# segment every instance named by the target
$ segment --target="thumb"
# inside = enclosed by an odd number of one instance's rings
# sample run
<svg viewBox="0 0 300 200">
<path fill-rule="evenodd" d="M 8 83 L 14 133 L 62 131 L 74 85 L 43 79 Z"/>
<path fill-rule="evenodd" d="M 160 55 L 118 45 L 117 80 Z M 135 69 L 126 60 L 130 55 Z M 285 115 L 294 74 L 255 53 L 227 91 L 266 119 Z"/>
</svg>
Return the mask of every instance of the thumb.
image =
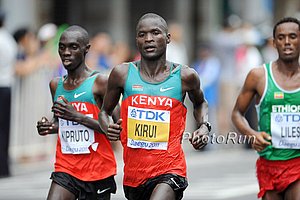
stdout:
<svg viewBox="0 0 300 200">
<path fill-rule="evenodd" d="M 63 101 L 64 103 L 68 104 L 68 100 L 63 96 L 60 96 L 60 97 Z"/>
<path fill-rule="evenodd" d="M 191 141 L 193 136 L 193 132 L 192 134 L 188 134 L 188 140 Z"/>
<path fill-rule="evenodd" d="M 267 140 L 271 140 L 271 136 L 265 132 L 262 132 L 262 134 L 263 138 Z"/>
<path fill-rule="evenodd" d="M 117 124 L 120 125 L 121 125 L 123 120 L 122 119 L 118 119 Z"/>
<path fill-rule="evenodd" d="M 43 122 L 47 122 L 49 120 L 45 117 L 42 117 L 41 121 Z"/>
<path fill-rule="evenodd" d="M 196 131 L 195 131 L 191 134 L 189 134 L 189 140 L 191 143 L 193 139 L 196 134 Z"/>
</svg>

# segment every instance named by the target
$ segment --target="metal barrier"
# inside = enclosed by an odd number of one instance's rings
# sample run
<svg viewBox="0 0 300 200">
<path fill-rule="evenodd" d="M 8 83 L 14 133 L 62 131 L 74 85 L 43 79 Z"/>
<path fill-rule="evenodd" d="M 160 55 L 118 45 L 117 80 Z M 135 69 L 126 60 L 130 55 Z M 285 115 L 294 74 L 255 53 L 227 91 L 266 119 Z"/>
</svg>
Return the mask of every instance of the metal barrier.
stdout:
<svg viewBox="0 0 300 200">
<path fill-rule="evenodd" d="M 16 77 L 14 86 L 13 84 L 12 99 L 11 128 L 10 134 L 10 159 L 17 161 L 39 159 L 54 155 L 56 138 L 56 135 L 50 135 L 43 137 L 38 135 L 36 128 L 36 123 L 42 116 L 46 116 L 50 120 L 52 117 L 51 109 L 52 103 L 49 87 L 49 82 L 52 77 L 53 73 L 52 69 L 41 67 L 33 73 L 23 77 Z"/>
</svg>

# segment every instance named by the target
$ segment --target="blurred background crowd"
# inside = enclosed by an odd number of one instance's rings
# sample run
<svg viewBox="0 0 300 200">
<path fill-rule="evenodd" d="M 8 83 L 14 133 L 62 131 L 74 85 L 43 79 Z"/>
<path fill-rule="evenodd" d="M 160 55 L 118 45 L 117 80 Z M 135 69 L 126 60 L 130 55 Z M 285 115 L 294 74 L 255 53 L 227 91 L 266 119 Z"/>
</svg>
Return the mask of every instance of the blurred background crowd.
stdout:
<svg viewBox="0 0 300 200">
<path fill-rule="evenodd" d="M 11 107 L 9 145 L 10 160 L 21 162 L 47 158 L 54 155 L 55 137 L 40 137 L 36 130 L 36 122 L 44 115 L 51 118 L 51 99 L 48 83 L 53 77 L 64 75 L 65 72 L 57 53 L 57 42 L 62 31 L 70 25 L 77 24 L 86 28 L 90 35 L 91 48 L 87 58 L 87 65 L 108 75 L 112 67 L 120 63 L 140 59 L 135 47 L 135 26 L 139 17 L 147 12 L 154 12 L 164 17 L 168 22 L 171 41 L 167 50 L 167 59 L 171 61 L 189 65 L 197 71 L 201 80 L 201 85 L 209 104 L 209 119 L 213 125 L 213 132 L 217 134 L 224 134 L 235 131 L 231 123 L 230 117 L 234 102 L 247 73 L 252 68 L 276 59 L 277 53 L 272 45 L 272 31 L 274 23 L 280 18 L 287 16 L 292 16 L 300 19 L 300 0 L 200 0 L 154 0 L 148 1 L 127 0 L 0 0 L 0 17 L 2 22 L 0 37 L 0 87 L 11 87 Z M 247 114 L 252 126 L 256 127 L 256 113 L 252 105 Z M 187 125 L 187 131 L 193 131 L 195 127 L 192 114 L 188 112 Z M 0 110 L 4 116 L 8 116 L 5 110 Z M 6 30 L 7 36 L 1 33 Z M 190 106 L 188 99 L 186 104 Z"/>
</svg>

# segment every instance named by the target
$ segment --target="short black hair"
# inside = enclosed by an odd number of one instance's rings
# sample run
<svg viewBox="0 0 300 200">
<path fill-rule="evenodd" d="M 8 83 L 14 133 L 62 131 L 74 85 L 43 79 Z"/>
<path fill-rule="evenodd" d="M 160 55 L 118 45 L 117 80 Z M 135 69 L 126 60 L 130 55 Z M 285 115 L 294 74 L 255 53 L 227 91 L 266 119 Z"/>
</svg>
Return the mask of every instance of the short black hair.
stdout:
<svg viewBox="0 0 300 200">
<path fill-rule="evenodd" d="M 78 25 L 73 25 L 69 27 L 63 32 L 77 32 L 81 34 L 81 38 L 85 44 L 89 44 L 89 35 L 87 31 L 87 30 L 82 27 Z"/>
<path fill-rule="evenodd" d="M 167 34 L 168 30 L 168 26 L 167 23 L 164 18 L 157 14 L 153 13 L 147 13 L 143 15 L 138 21 L 137 25 L 136 29 L 137 28 L 139 24 L 142 20 L 150 18 L 155 19 L 157 19 L 161 21 L 162 25 L 165 30 L 164 30 Z"/>
<path fill-rule="evenodd" d="M 275 25 L 273 29 L 273 38 L 275 38 L 275 33 L 277 29 L 277 28 L 280 24 L 292 22 L 292 23 L 296 23 L 298 26 L 300 32 L 300 22 L 297 18 L 291 17 L 285 17 L 281 19 L 275 24 Z"/>
</svg>

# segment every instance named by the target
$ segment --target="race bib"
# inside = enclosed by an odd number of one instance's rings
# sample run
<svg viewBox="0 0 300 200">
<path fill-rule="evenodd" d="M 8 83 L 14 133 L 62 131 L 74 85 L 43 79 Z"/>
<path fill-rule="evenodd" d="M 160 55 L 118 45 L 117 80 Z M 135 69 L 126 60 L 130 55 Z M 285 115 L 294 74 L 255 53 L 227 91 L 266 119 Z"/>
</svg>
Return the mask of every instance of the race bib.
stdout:
<svg viewBox="0 0 300 200">
<path fill-rule="evenodd" d="M 95 141 L 94 132 L 95 131 L 87 127 L 76 122 L 66 120 L 59 118 L 59 135 L 61 143 L 61 150 L 63 154 L 88 154 L 90 153 L 89 146 L 91 146 Z M 92 118 L 93 117 L 92 113 L 85 116 L 87 116 Z"/>
<path fill-rule="evenodd" d="M 300 113 L 295 112 L 287 113 L 276 113 L 272 112 L 271 115 L 271 124 L 272 142 L 272 146 L 279 149 L 300 149 Z"/>
<path fill-rule="evenodd" d="M 128 130 L 128 137 L 127 146 L 133 148 L 154 149 L 167 150 L 169 137 L 170 125 L 170 112 L 171 111 L 140 108 L 129 106 L 128 109 L 128 120 L 127 124 Z"/>
</svg>

